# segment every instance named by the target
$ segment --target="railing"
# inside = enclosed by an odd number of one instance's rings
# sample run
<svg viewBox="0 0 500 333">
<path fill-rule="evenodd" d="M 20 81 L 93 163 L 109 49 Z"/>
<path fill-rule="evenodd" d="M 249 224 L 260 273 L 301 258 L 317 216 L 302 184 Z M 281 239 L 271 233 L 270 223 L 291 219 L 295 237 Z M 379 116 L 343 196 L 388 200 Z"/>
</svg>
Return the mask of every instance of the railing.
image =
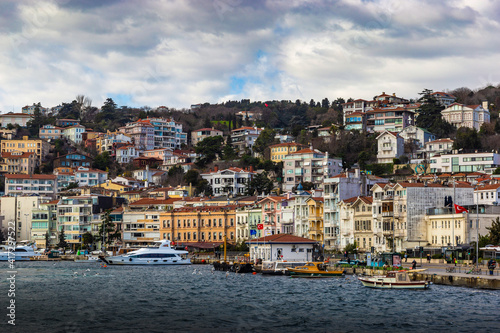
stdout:
<svg viewBox="0 0 500 333">
<path fill-rule="evenodd" d="M 382 216 L 385 217 L 391 217 L 393 216 L 393 212 L 382 212 Z"/>
</svg>

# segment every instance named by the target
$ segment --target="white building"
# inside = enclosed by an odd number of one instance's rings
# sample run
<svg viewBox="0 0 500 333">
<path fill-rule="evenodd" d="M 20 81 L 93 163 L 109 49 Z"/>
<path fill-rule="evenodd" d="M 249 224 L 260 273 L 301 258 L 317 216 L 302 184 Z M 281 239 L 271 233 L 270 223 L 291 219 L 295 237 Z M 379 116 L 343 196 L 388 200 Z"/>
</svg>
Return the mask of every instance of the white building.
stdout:
<svg viewBox="0 0 500 333">
<path fill-rule="evenodd" d="M 104 183 L 108 180 L 108 172 L 97 169 L 93 169 L 84 167 L 78 167 L 74 172 L 75 177 L 75 181 L 81 186 L 93 186 Z"/>
<path fill-rule="evenodd" d="M 342 158 L 329 158 L 327 153 L 322 153 L 321 151 L 309 148 L 306 148 L 290 154 L 286 155 L 283 160 L 283 191 L 289 191 L 299 184 L 305 182 L 310 182 L 314 184 L 319 188 L 322 184 L 324 179 L 333 176 L 342 172 Z"/>
<path fill-rule="evenodd" d="M 275 234 L 247 241 L 247 243 L 250 249 L 250 260 L 253 261 L 260 259 L 268 261 L 276 261 L 280 260 L 289 261 L 313 261 L 313 247 L 318 242 L 305 238 L 287 234 Z"/>
<path fill-rule="evenodd" d="M 500 205 L 500 184 L 490 184 L 479 187 L 475 190 L 474 199 L 474 204 L 487 205 Z"/>
<path fill-rule="evenodd" d="M 135 158 L 139 157 L 139 152 L 136 147 L 131 145 L 126 145 L 128 146 L 121 147 L 116 149 L 116 161 L 121 164 L 127 164 L 132 162 Z"/>
<path fill-rule="evenodd" d="M 430 167 L 431 173 L 446 173 L 469 172 L 483 171 L 490 174 L 500 165 L 500 156 L 498 153 L 488 152 L 482 153 L 474 153 L 452 154 L 445 154 L 433 156 L 430 160 Z"/>
<path fill-rule="evenodd" d="M 78 144 L 82 142 L 82 135 L 85 131 L 85 127 L 82 125 L 73 125 L 62 130 L 62 136 L 72 142 Z"/>
<path fill-rule="evenodd" d="M 377 163 L 393 163 L 393 159 L 398 158 L 404 154 L 404 139 L 397 133 L 385 131 L 376 137 L 378 149 L 377 158 Z"/>
<path fill-rule="evenodd" d="M 251 165 L 249 169 L 250 170 L 233 167 L 220 171 L 216 165 L 215 170 L 200 174 L 202 178 L 208 181 L 213 190 L 213 194 L 216 196 L 227 194 L 238 195 L 243 195 L 245 192 L 248 184 L 255 174 Z"/>
<path fill-rule="evenodd" d="M 411 142 L 416 143 L 419 148 L 423 148 L 425 143 L 432 141 L 436 139 L 435 135 L 426 130 L 412 125 L 407 127 L 402 130 L 399 134 L 404 140 L 406 142 Z"/>
<path fill-rule="evenodd" d="M 241 155 L 247 150 L 251 150 L 256 140 L 264 128 L 250 127 L 240 127 L 242 128 L 235 129 L 231 131 L 231 141 L 232 145 L 236 148 Z"/>
<path fill-rule="evenodd" d="M 456 127 L 466 127 L 475 129 L 479 131 L 482 124 L 490 122 L 490 114 L 488 108 L 488 102 L 486 101 L 479 105 L 467 105 L 456 103 L 450 105 L 445 109 L 441 111 L 442 118 Z"/>
<path fill-rule="evenodd" d="M 425 143 L 425 150 L 427 157 L 431 157 L 435 155 L 447 154 L 452 152 L 453 146 L 454 141 L 452 139 L 448 138 L 442 138 L 444 139 L 440 139 L 428 142 Z"/>
<path fill-rule="evenodd" d="M 22 195 L 35 194 L 41 196 L 47 196 L 53 198 L 55 198 L 57 191 L 56 175 L 36 174 L 29 175 L 23 174 L 5 174 L 5 193 L 7 196 Z"/>
<path fill-rule="evenodd" d="M 456 101 L 456 97 L 450 94 L 443 92 L 434 92 L 430 95 L 433 96 L 442 106 L 443 104 L 446 108 L 447 107 Z"/>
</svg>

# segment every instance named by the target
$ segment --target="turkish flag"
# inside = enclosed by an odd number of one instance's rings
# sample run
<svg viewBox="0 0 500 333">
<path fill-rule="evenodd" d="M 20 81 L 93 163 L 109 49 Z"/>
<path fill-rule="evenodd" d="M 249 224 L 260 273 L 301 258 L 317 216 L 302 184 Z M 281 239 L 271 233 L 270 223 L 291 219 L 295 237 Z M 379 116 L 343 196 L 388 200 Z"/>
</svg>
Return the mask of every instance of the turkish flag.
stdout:
<svg viewBox="0 0 500 333">
<path fill-rule="evenodd" d="M 268 105 L 269 104 L 265 103 L 265 107 L 268 107 Z"/>
<path fill-rule="evenodd" d="M 264 229 L 264 225 L 262 224 L 258 224 L 257 227 L 258 230 L 263 230 Z"/>
<path fill-rule="evenodd" d="M 454 206 L 456 214 L 462 213 L 465 212 L 469 213 L 467 212 L 469 211 L 465 208 L 456 204 L 454 204 Z"/>
</svg>

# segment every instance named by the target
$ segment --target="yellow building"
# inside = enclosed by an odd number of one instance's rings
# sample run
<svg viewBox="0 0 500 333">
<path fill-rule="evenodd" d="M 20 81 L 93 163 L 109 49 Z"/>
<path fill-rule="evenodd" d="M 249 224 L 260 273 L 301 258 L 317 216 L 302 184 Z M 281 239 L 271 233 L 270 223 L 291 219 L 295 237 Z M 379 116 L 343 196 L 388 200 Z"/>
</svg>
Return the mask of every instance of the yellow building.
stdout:
<svg viewBox="0 0 500 333">
<path fill-rule="evenodd" d="M 36 158 L 35 153 L 31 152 L 25 152 L 16 151 L 12 152 L 5 152 L 1 153 L 2 161 L 0 164 L 0 170 L 5 173 L 16 174 L 33 174 L 37 162 Z"/>
<path fill-rule="evenodd" d="M 109 180 L 104 183 L 99 184 L 92 187 L 100 188 L 117 191 L 120 193 L 126 192 L 132 190 L 132 186 L 125 185 L 118 183 L 113 182 Z"/>
<path fill-rule="evenodd" d="M 373 198 L 365 196 L 359 196 L 352 204 L 351 206 L 353 214 L 354 238 L 357 243 L 358 250 L 362 252 L 369 252 L 371 251 L 373 235 L 374 235 L 373 229 L 372 216 L 372 206 Z"/>
<path fill-rule="evenodd" d="M 21 152 L 26 153 L 30 152 L 34 153 L 38 164 L 40 165 L 44 159 L 48 154 L 50 149 L 50 145 L 47 141 L 40 139 L 29 139 L 28 136 L 24 136 L 22 140 L 1 140 L 1 153 L 8 152 Z"/>
<path fill-rule="evenodd" d="M 467 213 L 453 214 L 444 208 L 442 209 L 437 209 L 429 210 L 425 216 L 425 218 L 427 229 L 427 235 L 421 235 L 422 242 L 422 246 L 429 245 L 433 247 L 438 247 L 455 246 L 458 244 L 464 244 L 468 242 L 467 231 Z"/>
<path fill-rule="evenodd" d="M 270 156 L 272 162 L 281 162 L 284 158 L 287 155 L 291 153 L 299 151 L 299 150 L 307 148 L 307 146 L 305 145 L 292 142 L 293 143 L 282 143 L 270 146 L 271 152 L 271 158 Z"/>
<path fill-rule="evenodd" d="M 324 231 L 323 215 L 324 197 L 311 197 L 305 201 L 308 207 L 308 213 L 309 211 L 308 217 L 309 231 L 308 238 L 316 241 L 323 244 L 324 240 Z"/>
<path fill-rule="evenodd" d="M 236 225 L 236 205 L 228 205 L 226 206 L 214 206 L 177 208 L 167 212 L 160 212 L 160 237 L 186 246 L 190 245 L 194 247 L 210 249 L 221 245 L 224 241 L 226 235 L 228 243 L 235 243 Z"/>
</svg>

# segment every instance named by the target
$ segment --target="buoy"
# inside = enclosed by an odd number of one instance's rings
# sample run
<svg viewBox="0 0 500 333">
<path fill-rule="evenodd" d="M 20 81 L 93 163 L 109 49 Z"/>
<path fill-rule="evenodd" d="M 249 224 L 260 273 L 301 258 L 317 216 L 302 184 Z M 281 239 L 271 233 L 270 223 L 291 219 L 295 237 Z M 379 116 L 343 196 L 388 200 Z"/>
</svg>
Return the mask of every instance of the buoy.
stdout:
<svg viewBox="0 0 500 333">
<path fill-rule="evenodd" d="M 255 275 L 258 273 L 256 272 L 251 273 L 254 275 Z"/>
<path fill-rule="evenodd" d="M 202 258 L 201 263 L 205 263 L 205 259 L 203 259 Z"/>
</svg>

